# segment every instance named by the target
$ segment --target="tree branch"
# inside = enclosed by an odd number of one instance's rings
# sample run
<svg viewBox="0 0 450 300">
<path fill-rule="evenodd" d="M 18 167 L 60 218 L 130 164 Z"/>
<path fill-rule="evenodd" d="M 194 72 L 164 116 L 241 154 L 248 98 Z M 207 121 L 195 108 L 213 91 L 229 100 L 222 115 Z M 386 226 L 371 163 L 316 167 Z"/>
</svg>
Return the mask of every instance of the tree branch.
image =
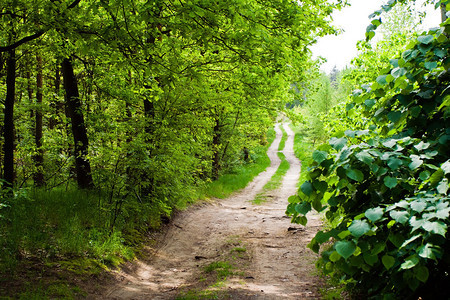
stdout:
<svg viewBox="0 0 450 300">
<path fill-rule="evenodd" d="M 6 52 L 14 49 L 25 43 L 38 38 L 44 34 L 46 32 L 44 31 L 38 31 L 38 32 L 29 36 L 25 37 L 14 43 L 8 46 L 0 47 L 0 52 Z"/>
</svg>

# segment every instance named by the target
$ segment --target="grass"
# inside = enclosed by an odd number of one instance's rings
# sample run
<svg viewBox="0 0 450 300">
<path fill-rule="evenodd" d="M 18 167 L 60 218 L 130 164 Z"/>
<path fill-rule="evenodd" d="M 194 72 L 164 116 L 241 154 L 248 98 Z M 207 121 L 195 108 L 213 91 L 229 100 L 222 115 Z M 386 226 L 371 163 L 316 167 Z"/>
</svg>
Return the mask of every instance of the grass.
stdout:
<svg viewBox="0 0 450 300">
<path fill-rule="evenodd" d="M 307 133 L 299 127 L 295 127 L 294 125 L 290 124 L 291 128 L 295 134 L 294 139 L 294 153 L 299 160 L 300 160 L 302 165 L 300 177 L 299 181 L 299 185 L 306 180 L 306 175 L 308 167 L 313 161 L 312 156 L 313 150 L 314 152 L 314 147 L 307 137 Z"/>
<path fill-rule="evenodd" d="M 144 242 L 148 241 L 144 234 L 150 229 L 160 225 L 162 210 L 158 203 L 150 203 L 133 198 L 113 199 L 101 192 L 74 189 L 55 189 L 50 191 L 42 189 L 21 189 L 12 197 L 0 193 L 0 296 L 24 299 L 46 299 L 61 298 L 70 299 L 79 295 L 76 285 L 72 282 L 73 288 L 65 289 L 66 282 L 61 283 L 58 272 L 62 272 L 69 278 L 90 278 L 133 258 L 138 253 Z M 271 164 L 266 152 L 276 136 L 272 128 L 267 135 L 268 144 L 252 150 L 250 154 L 251 161 L 236 168 L 231 173 L 221 176 L 220 180 L 207 184 L 206 196 L 223 198 L 244 187 L 258 174 Z M 42 268 L 55 276 L 41 283 L 33 279 L 40 275 Z M 221 271 L 220 276 L 226 275 L 225 269 Z M 234 253 L 243 254 L 237 248 Z M 9 287 L 14 283 L 14 288 Z"/>
<path fill-rule="evenodd" d="M 251 202 L 256 205 L 260 205 L 268 200 L 266 194 L 269 191 L 274 190 L 280 187 L 283 178 L 289 169 L 290 167 L 289 162 L 285 159 L 285 155 L 281 152 L 285 147 L 285 143 L 287 139 L 287 133 L 281 125 L 282 137 L 278 149 L 279 152 L 277 154 L 281 161 L 279 167 L 269 181 L 265 185 L 262 192 L 256 195 L 255 199 Z"/>
<path fill-rule="evenodd" d="M 282 133 L 282 137 L 279 144 L 278 149 L 278 151 L 282 151 L 285 147 L 285 145 L 287 138 L 287 134 L 283 126 L 280 126 L 280 129 Z"/>
<path fill-rule="evenodd" d="M 270 166 L 270 160 L 267 154 L 267 149 L 273 141 L 275 137 L 275 131 L 271 128 L 268 132 L 267 137 L 268 143 L 264 146 L 259 146 L 251 152 L 251 162 L 237 167 L 228 174 L 221 175 L 218 180 L 208 183 L 204 195 L 207 197 L 211 197 L 223 199 L 227 197 L 236 191 L 244 188 L 256 176 Z"/>
</svg>

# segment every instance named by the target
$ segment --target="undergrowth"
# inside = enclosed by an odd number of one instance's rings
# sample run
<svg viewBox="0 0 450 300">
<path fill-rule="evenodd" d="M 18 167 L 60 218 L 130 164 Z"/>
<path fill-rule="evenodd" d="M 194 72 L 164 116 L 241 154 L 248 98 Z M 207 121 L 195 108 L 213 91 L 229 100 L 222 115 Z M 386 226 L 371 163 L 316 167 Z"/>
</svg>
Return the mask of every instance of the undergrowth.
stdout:
<svg viewBox="0 0 450 300">
<path fill-rule="evenodd" d="M 204 192 L 203 197 L 213 197 L 222 199 L 227 197 L 232 193 L 243 188 L 256 176 L 267 168 L 270 164 L 270 160 L 267 154 L 267 149 L 273 141 L 275 137 L 275 131 L 271 128 L 267 135 L 268 144 L 264 146 L 259 146 L 250 152 L 250 162 L 242 164 L 236 167 L 227 174 L 220 176 L 218 180 L 211 182 L 207 184 Z"/>
<path fill-rule="evenodd" d="M 0 296 L 24 299 L 52 299 L 60 297 L 67 299 L 76 298 L 83 293 L 76 287 L 65 288 L 68 283 L 60 280 L 61 274 L 42 282 L 32 280 L 43 272 L 50 274 L 64 272 L 69 277 L 88 278 L 99 274 L 126 261 L 134 258 L 139 252 L 144 242 L 150 242 L 146 236 L 149 230 L 157 229 L 165 219 L 170 216 L 172 209 L 183 208 L 161 206 L 160 202 L 130 197 L 115 199 L 108 193 L 91 190 L 79 190 L 71 187 L 67 189 L 22 189 L 11 192 L 3 189 L 0 195 Z M 243 163 L 215 181 L 208 184 L 206 189 L 202 188 L 203 197 L 226 197 L 235 191 L 244 187 L 258 174 L 271 164 L 267 154 L 267 149 L 274 139 L 275 133 L 273 129 L 267 133 L 268 144 L 251 150 L 248 162 Z"/>
</svg>

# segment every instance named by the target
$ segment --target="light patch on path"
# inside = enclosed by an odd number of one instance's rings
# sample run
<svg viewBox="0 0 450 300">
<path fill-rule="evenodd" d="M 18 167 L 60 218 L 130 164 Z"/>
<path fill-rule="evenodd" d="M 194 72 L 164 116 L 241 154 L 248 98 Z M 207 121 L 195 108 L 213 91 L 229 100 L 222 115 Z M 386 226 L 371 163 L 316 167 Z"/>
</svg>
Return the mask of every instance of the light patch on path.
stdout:
<svg viewBox="0 0 450 300">
<path fill-rule="evenodd" d="M 287 124 L 277 124 L 275 128 L 277 137 L 267 151 L 272 165 L 254 179 L 246 188 L 226 199 L 207 204 L 195 205 L 176 216 L 165 235 L 155 248 L 148 248 L 149 255 L 144 259 L 133 262 L 130 268 L 116 272 L 117 281 L 106 287 L 102 295 L 89 298 L 108 299 L 175 299 L 179 293 L 199 286 L 199 276 L 204 266 L 212 262 L 221 260 L 224 255 L 224 247 L 230 244 L 230 240 L 238 240 L 246 249 L 250 258 L 245 266 L 245 277 L 231 278 L 221 288 L 233 299 L 316 299 L 320 296 L 317 291 L 321 281 L 315 275 L 314 261 L 318 257 L 306 247 L 321 225 L 319 215 L 309 215 L 307 227 L 290 223 L 290 218 L 285 216 L 288 196 L 296 194 L 301 165 L 293 151 L 294 134 Z M 276 153 L 281 139 L 281 131 L 279 126 L 283 126 L 288 135 L 284 152 L 290 166 L 280 188 L 266 194 L 268 201 L 260 205 L 253 205 L 251 202 L 273 175 L 281 162 Z"/>
</svg>

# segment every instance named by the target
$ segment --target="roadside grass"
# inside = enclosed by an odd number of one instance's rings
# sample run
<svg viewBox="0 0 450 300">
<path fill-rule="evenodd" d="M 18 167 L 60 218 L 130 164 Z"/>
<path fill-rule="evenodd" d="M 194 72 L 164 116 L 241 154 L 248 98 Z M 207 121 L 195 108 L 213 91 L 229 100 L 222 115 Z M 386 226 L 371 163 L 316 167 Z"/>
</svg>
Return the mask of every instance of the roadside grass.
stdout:
<svg viewBox="0 0 450 300">
<path fill-rule="evenodd" d="M 126 261 L 133 259 L 141 250 L 143 245 L 152 241 L 146 235 L 148 231 L 160 227 L 162 216 L 169 216 L 171 209 L 156 202 L 145 201 L 131 197 L 116 199 L 108 193 L 90 190 L 79 190 L 71 187 L 50 190 L 29 188 L 15 191 L 12 195 L 0 189 L 0 299 L 78 299 L 84 292 L 78 287 L 78 282 L 94 278 Z M 250 161 L 232 170 L 231 174 L 225 174 L 217 182 L 209 183 L 206 193 L 207 197 L 224 197 L 244 187 L 258 174 L 271 164 L 266 152 L 275 137 L 275 132 L 272 128 L 267 135 L 267 145 L 258 147 L 250 152 Z M 42 277 L 45 271 L 45 280 L 35 280 Z"/>
<path fill-rule="evenodd" d="M 277 189 L 281 186 L 282 180 L 285 175 L 289 169 L 290 165 L 285 156 L 281 151 L 285 148 L 285 143 L 287 139 L 287 133 L 281 125 L 282 137 L 278 149 L 279 152 L 277 154 L 281 161 L 279 167 L 269 181 L 264 186 L 261 193 L 258 193 L 253 200 L 252 203 L 256 205 L 261 205 L 267 201 L 267 192 Z"/>
<path fill-rule="evenodd" d="M 267 154 L 267 150 L 275 138 L 275 133 L 274 129 L 269 129 L 267 136 L 268 145 L 256 147 L 250 154 L 251 159 L 249 163 L 246 163 L 236 167 L 227 174 L 220 176 L 218 180 L 206 184 L 203 194 L 200 198 L 209 197 L 219 198 L 222 199 L 227 197 L 236 191 L 244 188 L 256 176 L 270 166 L 270 160 Z"/>
<path fill-rule="evenodd" d="M 306 180 L 306 176 L 308 168 L 313 161 L 312 156 L 314 149 L 313 143 L 308 140 L 308 135 L 307 131 L 300 126 L 294 126 L 291 122 L 290 126 L 294 133 L 295 134 L 294 139 L 294 153 L 296 157 L 300 160 L 301 164 L 301 172 L 300 177 L 298 183 L 299 186 Z"/>
</svg>

